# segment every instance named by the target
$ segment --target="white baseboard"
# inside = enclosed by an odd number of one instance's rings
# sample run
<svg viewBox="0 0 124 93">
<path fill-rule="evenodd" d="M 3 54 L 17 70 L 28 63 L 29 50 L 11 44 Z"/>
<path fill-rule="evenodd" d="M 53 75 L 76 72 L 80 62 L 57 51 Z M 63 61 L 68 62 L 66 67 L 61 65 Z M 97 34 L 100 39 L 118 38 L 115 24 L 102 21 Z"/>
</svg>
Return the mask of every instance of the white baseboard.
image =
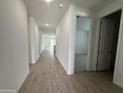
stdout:
<svg viewBox="0 0 124 93">
<path fill-rule="evenodd" d="M 13 89 L 0 89 L 0 93 L 17 93 L 17 91 Z"/>
</svg>

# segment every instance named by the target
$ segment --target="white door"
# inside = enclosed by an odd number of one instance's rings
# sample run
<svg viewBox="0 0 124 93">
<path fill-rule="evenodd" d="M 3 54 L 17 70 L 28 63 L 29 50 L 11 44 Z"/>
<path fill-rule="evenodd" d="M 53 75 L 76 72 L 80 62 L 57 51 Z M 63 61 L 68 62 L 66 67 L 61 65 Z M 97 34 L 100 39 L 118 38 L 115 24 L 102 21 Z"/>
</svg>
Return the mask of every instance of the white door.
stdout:
<svg viewBox="0 0 124 93">
<path fill-rule="evenodd" d="M 102 19 L 100 35 L 99 42 L 98 58 L 97 70 L 110 70 L 111 66 L 111 60 L 112 50 L 112 46 L 113 40 L 112 42 L 113 38 L 112 40 L 113 36 L 114 29 L 113 31 L 114 27 L 114 24 L 112 20 L 106 19 Z"/>
</svg>

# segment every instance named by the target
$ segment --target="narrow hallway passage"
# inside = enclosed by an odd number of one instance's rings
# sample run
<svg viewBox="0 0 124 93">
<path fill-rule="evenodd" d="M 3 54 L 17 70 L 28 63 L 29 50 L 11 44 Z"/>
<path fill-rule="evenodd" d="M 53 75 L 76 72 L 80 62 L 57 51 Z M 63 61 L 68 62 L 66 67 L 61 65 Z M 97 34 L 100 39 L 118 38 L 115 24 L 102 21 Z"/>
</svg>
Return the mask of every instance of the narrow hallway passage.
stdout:
<svg viewBox="0 0 124 93">
<path fill-rule="evenodd" d="M 67 76 L 64 70 L 61 65 L 58 61 L 54 55 L 54 54 L 53 50 L 49 48 L 49 49 L 44 50 L 43 54 L 41 56 L 36 64 L 32 65 L 30 65 L 30 73 L 26 80 L 21 88 L 18 93 L 122 93 L 122 89 L 114 84 L 112 82 L 112 76 L 109 74 L 112 72 L 87 72 L 77 73 L 71 76 Z"/>
</svg>

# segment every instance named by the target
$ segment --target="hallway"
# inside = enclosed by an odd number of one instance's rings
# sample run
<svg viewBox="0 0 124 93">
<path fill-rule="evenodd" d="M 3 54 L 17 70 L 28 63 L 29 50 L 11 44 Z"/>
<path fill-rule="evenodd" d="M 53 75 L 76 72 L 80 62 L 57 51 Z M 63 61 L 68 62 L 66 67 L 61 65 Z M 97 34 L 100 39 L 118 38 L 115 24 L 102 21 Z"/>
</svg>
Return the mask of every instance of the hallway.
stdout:
<svg viewBox="0 0 124 93">
<path fill-rule="evenodd" d="M 18 93 L 122 93 L 122 89 L 117 86 L 116 85 L 112 83 L 112 75 L 109 74 L 112 72 L 87 72 L 77 73 L 71 76 L 67 76 L 64 70 L 61 65 L 55 57 L 53 53 L 52 49 L 46 49 L 41 56 L 36 64 L 32 65 L 30 65 L 30 73 Z"/>
</svg>

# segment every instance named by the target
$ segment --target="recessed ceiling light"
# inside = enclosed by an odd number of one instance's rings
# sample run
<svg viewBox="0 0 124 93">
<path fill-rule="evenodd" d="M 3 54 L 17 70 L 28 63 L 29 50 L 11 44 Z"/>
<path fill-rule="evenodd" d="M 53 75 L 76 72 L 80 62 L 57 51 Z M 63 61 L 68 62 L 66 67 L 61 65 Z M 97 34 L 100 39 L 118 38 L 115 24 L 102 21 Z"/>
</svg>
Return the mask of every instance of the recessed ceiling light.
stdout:
<svg viewBox="0 0 124 93">
<path fill-rule="evenodd" d="M 54 0 L 44 0 L 48 3 L 49 3 L 53 1 Z"/>
<path fill-rule="evenodd" d="M 47 26 L 49 26 L 49 24 L 44 24 Z"/>
<path fill-rule="evenodd" d="M 62 4 L 60 4 L 59 7 L 62 8 L 65 6 Z"/>
</svg>

